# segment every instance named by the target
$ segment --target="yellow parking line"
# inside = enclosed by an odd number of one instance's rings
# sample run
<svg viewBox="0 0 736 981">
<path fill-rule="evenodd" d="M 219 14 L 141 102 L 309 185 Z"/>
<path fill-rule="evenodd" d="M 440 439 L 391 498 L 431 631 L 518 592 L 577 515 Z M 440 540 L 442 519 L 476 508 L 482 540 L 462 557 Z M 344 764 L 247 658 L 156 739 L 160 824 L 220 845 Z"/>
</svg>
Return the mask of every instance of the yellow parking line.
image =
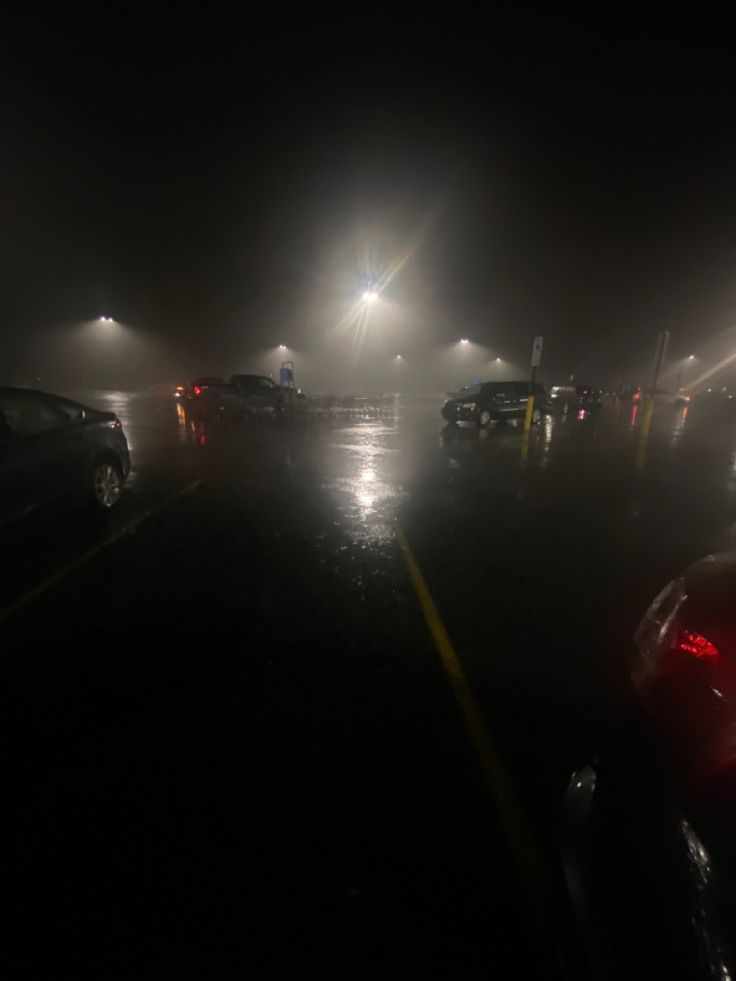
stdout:
<svg viewBox="0 0 736 981">
<path fill-rule="evenodd" d="M 549 929 L 533 835 L 512 787 L 478 703 L 471 690 L 457 654 L 447 632 L 420 568 L 398 521 L 394 518 L 393 525 L 397 542 L 408 571 L 427 625 L 464 718 L 467 734 L 484 773 L 504 832 L 507 838 L 520 876 L 527 889 L 540 926 L 546 933 Z"/>
<path fill-rule="evenodd" d="M 201 484 L 203 480 L 195 480 L 158 505 L 145 511 L 139 516 L 126 523 L 122 528 L 109 537 L 86 551 L 70 563 L 53 574 L 24 594 L 7 607 L 0 611 L 0 622 L 11 616 L 23 607 L 110 546 L 132 531 L 150 517 L 159 512 L 178 499 L 196 490 Z"/>
</svg>

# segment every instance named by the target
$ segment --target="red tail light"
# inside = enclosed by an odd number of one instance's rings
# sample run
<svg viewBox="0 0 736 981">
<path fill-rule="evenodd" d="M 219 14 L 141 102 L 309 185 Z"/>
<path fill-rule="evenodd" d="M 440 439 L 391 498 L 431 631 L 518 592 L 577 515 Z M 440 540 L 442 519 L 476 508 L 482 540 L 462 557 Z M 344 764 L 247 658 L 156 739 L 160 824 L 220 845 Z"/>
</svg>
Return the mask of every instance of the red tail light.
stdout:
<svg viewBox="0 0 736 981">
<path fill-rule="evenodd" d="M 202 391 L 201 387 L 197 385 L 193 386 L 193 391 L 195 395 L 201 395 Z"/>
<path fill-rule="evenodd" d="M 700 660 L 707 660 L 718 656 L 719 652 L 717 648 L 706 638 L 694 632 L 683 630 L 680 635 L 678 643 L 679 649 L 686 652 Z"/>
<path fill-rule="evenodd" d="M 120 430 L 122 429 L 122 424 L 120 420 L 119 419 L 115 419 L 113 426 L 115 429 Z"/>
</svg>

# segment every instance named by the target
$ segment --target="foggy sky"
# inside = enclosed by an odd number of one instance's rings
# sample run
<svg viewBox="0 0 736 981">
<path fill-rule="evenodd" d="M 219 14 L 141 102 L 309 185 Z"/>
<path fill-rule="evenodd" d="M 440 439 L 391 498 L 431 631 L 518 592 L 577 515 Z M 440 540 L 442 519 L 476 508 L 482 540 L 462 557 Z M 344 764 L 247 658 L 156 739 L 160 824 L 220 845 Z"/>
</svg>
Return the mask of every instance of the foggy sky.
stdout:
<svg viewBox="0 0 736 981">
<path fill-rule="evenodd" d="M 75 326 L 111 314 L 127 329 L 117 362 L 119 384 L 243 368 L 284 342 L 300 354 L 307 378 L 347 377 L 364 386 L 381 384 L 393 356 L 455 374 L 453 362 L 436 359 L 463 335 L 510 364 L 526 365 L 532 335 L 545 335 L 543 375 L 550 384 L 572 372 L 603 384 L 647 371 L 658 330 L 671 329 L 673 360 L 706 343 L 728 345 L 735 316 L 736 138 L 729 123 L 734 90 L 730 62 L 711 34 L 671 22 L 667 33 L 591 24 L 584 35 L 557 27 L 531 34 L 499 25 L 495 34 L 470 23 L 443 36 L 374 27 L 334 38 L 319 30 L 264 35 L 263 43 L 116 29 L 97 34 L 11 35 L 4 41 L 0 111 L 3 135 L 0 252 L 0 376 L 110 374 L 92 342 L 81 355 Z M 345 314 L 370 279 L 382 279 L 395 270 L 363 336 Z"/>
</svg>

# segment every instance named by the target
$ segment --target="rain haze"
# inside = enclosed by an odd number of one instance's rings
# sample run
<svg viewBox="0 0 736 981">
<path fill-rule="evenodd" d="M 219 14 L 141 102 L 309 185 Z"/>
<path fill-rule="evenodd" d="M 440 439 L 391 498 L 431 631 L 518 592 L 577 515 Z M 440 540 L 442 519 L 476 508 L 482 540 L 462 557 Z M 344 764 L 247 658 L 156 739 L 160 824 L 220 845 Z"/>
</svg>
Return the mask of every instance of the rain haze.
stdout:
<svg viewBox="0 0 736 981">
<path fill-rule="evenodd" d="M 658 330 L 670 330 L 683 356 L 706 338 L 729 345 L 733 311 L 734 136 L 720 121 L 730 102 L 726 65 L 708 56 L 709 37 L 681 34 L 626 39 L 599 27 L 580 44 L 561 49 L 559 35 L 452 37 L 417 35 L 337 45 L 317 31 L 270 49 L 266 66 L 221 39 L 204 43 L 182 60 L 155 37 L 130 47 L 126 38 L 105 37 L 102 54 L 88 39 L 21 38 L 3 58 L 4 204 L 2 356 L 10 377 L 84 386 L 93 364 L 107 382 L 128 389 L 193 373 L 274 370 L 279 343 L 293 349 L 304 388 L 371 394 L 396 388 L 435 391 L 467 377 L 485 376 L 490 359 L 525 364 L 532 335 L 548 338 L 544 374 L 551 382 L 572 372 L 609 388 L 622 376 L 643 384 Z M 82 361 L 74 348 L 81 324 L 111 315 L 127 327 L 115 337 L 90 338 Z M 479 348 L 468 373 L 454 361 L 451 345 L 467 335 Z M 372 285 L 381 288 L 381 301 L 362 324 L 356 300 Z M 398 353 L 407 360 L 403 379 L 392 362 Z"/>
<path fill-rule="evenodd" d="M 0 886 L 6 917 L 0 964 L 6 977 L 388 978 L 713 981 L 736 977 L 736 130 L 732 124 L 736 85 L 730 28 L 695 18 L 476 18 L 423 11 L 407 29 L 379 8 L 355 11 L 353 25 L 311 9 L 303 27 L 280 10 L 277 24 L 169 9 L 161 29 L 128 7 L 119 15 L 5 28 L 0 41 L 0 761 L 5 791 Z"/>
</svg>

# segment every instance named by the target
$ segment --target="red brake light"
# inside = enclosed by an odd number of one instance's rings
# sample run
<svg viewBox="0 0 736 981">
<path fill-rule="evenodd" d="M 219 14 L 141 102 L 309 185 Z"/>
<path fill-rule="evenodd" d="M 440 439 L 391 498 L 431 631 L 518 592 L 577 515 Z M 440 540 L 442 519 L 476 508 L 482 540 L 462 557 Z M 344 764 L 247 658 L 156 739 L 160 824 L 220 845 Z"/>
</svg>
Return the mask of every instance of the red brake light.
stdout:
<svg viewBox="0 0 736 981">
<path fill-rule="evenodd" d="M 717 648 L 706 638 L 694 632 L 683 630 L 680 636 L 678 645 L 680 649 L 699 659 L 709 659 L 718 656 L 719 652 Z"/>
<path fill-rule="evenodd" d="M 201 395 L 202 390 L 200 386 L 196 385 L 193 388 L 193 390 L 195 395 Z"/>
</svg>

